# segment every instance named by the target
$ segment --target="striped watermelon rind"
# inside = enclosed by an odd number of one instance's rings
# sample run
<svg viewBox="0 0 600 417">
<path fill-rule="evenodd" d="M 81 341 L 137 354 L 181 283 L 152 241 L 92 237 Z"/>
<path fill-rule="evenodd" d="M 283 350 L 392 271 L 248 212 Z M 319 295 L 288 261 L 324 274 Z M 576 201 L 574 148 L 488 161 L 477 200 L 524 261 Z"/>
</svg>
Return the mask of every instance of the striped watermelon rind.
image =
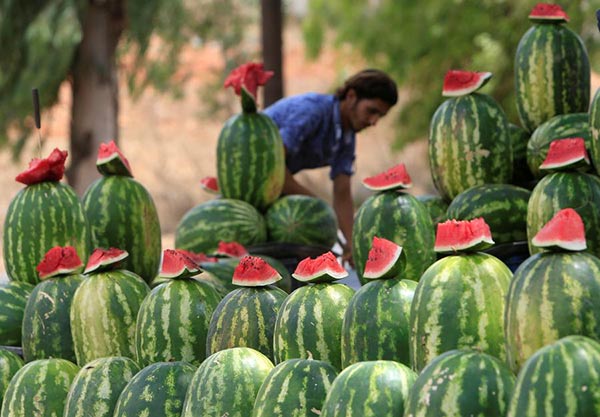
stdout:
<svg viewBox="0 0 600 417">
<path fill-rule="evenodd" d="M 0 349 L 0 404 L 2 403 L 4 396 L 9 384 L 13 377 L 25 364 L 22 358 L 18 355 L 6 349 Z"/>
<path fill-rule="evenodd" d="M 22 323 L 25 309 L 29 297 L 35 286 L 26 282 L 16 281 L 9 281 L 7 282 L 0 282 L 0 345 L 7 346 L 22 346 Z"/>
<path fill-rule="evenodd" d="M 589 151 L 593 164 L 596 168 L 596 173 L 600 175 L 600 87 L 596 92 L 592 100 L 589 112 L 589 119 L 590 135 L 591 133 Z"/>
</svg>

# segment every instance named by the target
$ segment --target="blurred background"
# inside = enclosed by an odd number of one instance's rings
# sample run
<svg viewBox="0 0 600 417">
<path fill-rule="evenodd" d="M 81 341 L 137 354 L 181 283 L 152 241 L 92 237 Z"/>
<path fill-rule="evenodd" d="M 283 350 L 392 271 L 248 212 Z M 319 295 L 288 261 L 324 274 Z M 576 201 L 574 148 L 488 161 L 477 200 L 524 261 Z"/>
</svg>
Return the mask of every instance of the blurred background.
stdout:
<svg viewBox="0 0 600 417">
<path fill-rule="evenodd" d="M 511 122 L 519 125 L 514 98 L 514 56 L 520 38 L 532 24 L 526 18 L 536 1 L 522 0 L 50 0 L 3 0 L 0 4 L 0 116 L 0 228 L 11 199 L 23 186 L 13 180 L 33 157 L 45 157 L 56 147 L 69 150 L 67 181 L 81 194 L 96 177 L 95 162 L 98 144 L 115 138 L 132 165 L 134 177 L 149 190 L 158 208 L 165 248 L 173 245 L 172 234 L 185 211 L 213 197 L 200 190 L 199 179 L 216 173 L 216 142 L 225 120 L 241 110 L 237 96 L 221 87 L 228 71 L 246 61 L 261 61 L 277 74 L 262 91 L 261 107 L 281 97 L 306 92 L 333 92 L 348 76 L 365 67 L 377 67 L 390 73 L 400 87 L 400 103 L 376 126 L 359 134 L 354 189 L 356 208 L 370 193 L 360 185 L 360 180 L 404 161 L 416 185 L 409 191 L 415 195 L 434 193 L 427 157 L 427 140 L 430 117 L 443 100 L 441 93 L 443 77 L 449 68 L 491 72 L 495 75 L 482 91 L 494 97 L 503 107 Z M 564 1 L 560 3 L 572 19 L 568 24 L 585 42 L 592 67 L 592 95 L 600 85 L 600 37 L 595 16 L 600 0 Z M 300 180 L 326 201 L 332 201 L 327 168 L 300 173 Z M 42 107 L 40 131 L 34 124 L 31 88 L 38 88 Z"/>
</svg>

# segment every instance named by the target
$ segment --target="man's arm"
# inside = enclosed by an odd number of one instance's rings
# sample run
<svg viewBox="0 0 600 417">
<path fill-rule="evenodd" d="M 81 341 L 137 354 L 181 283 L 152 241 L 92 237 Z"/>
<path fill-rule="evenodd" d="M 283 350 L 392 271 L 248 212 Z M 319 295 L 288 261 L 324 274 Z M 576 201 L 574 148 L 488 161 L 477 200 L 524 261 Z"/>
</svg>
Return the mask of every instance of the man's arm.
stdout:
<svg viewBox="0 0 600 417">
<path fill-rule="evenodd" d="M 352 254 L 351 250 L 352 242 L 352 233 L 354 217 L 354 212 L 351 188 L 351 177 L 346 174 L 338 174 L 333 181 L 333 207 L 336 213 L 339 227 L 343 233 L 346 243 L 343 248 L 344 252 L 343 256 L 343 260 L 349 262 L 353 268 Z"/>
<path fill-rule="evenodd" d="M 284 185 L 282 191 L 282 195 L 299 194 L 313 196 L 315 195 L 305 187 L 296 181 L 288 168 L 286 166 L 285 173 L 285 178 Z"/>
</svg>

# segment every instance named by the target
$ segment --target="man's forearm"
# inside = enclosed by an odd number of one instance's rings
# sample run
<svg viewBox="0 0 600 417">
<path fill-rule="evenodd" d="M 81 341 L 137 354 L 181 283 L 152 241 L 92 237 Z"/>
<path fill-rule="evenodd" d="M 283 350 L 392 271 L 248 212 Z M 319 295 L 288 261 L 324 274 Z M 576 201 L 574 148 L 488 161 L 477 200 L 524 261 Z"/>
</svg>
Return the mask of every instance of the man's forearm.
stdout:
<svg viewBox="0 0 600 417">
<path fill-rule="evenodd" d="M 287 195 L 293 194 L 297 194 L 308 195 L 313 196 L 314 194 L 309 190 L 296 181 L 290 171 L 286 168 L 284 185 L 283 187 L 282 194 Z"/>
</svg>

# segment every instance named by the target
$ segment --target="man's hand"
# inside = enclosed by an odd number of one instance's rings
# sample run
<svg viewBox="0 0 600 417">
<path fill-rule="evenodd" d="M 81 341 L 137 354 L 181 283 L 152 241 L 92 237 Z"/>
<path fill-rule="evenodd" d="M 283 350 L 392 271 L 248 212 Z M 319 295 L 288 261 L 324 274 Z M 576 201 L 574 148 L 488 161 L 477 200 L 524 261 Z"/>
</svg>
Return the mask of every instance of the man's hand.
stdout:
<svg viewBox="0 0 600 417">
<path fill-rule="evenodd" d="M 342 246 L 343 250 L 342 259 L 342 265 L 343 265 L 347 262 L 352 269 L 356 268 L 355 267 L 352 255 L 352 249 L 350 245 L 347 244 Z"/>
</svg>

